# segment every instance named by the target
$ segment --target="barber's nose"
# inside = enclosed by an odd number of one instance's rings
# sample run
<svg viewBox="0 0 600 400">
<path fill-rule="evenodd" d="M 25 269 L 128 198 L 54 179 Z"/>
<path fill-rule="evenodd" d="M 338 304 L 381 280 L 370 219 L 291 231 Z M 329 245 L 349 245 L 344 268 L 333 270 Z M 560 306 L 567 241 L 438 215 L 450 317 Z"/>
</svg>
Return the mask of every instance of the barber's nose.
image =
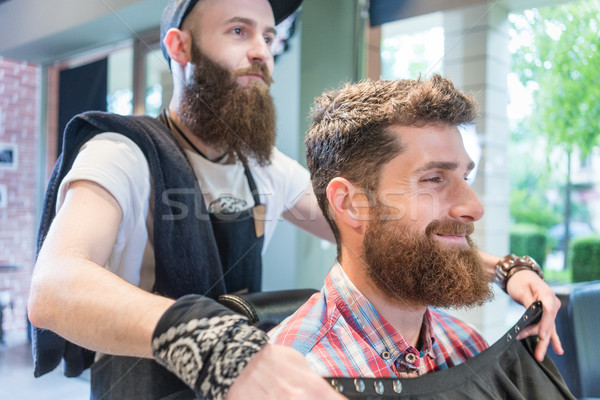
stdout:
<svg viewBox="0 0 600 400">
<path fill-rule="evenodd" d="M 258 62 L 263 63 L 269 65 L 269 61 L 273 58 L 269 45 L 265 41 L 262 36 L 257 36 L 251 41 L 249 50 L 248 51 L 248 58 L 251 63 Z"/>
<path fill-rule="evenodd" d="M 453 199 L 453 203 L 450 209 L 450 217 L 465 222 L 474 222 L 480 220 L 484 214 L 484 208 L 474 191 L 467 182 L 463 181 L 459 187 L 455 189 L 452 195 Z"/>
</svg>

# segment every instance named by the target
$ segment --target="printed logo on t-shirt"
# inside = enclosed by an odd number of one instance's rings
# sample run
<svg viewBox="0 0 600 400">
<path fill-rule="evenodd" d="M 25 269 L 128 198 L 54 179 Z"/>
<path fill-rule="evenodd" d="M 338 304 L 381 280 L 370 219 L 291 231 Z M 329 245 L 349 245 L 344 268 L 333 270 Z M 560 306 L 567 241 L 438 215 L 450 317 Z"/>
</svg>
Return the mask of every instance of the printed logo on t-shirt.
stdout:
<svg viewBox="0 0 600 400">
<path fill-rule="evenodd" d="M 231 195 L 222 195 L 217 199 L 211 202 L 208 208 L 209 213 L 214 214 L 230 214 L 237 213 L 243 211 L 247 209 L 247 201 L 244 200 Z"/>
</svg>

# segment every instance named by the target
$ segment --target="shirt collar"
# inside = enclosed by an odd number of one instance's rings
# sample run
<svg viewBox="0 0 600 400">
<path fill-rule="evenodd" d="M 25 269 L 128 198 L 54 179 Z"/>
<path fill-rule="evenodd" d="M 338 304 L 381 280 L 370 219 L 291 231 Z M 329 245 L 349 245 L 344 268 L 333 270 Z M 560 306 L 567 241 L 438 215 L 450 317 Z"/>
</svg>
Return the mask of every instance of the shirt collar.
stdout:
<svg viewBox="0 0 600 400">
<path fill-rule="evenodd" d="M 326 279 L 325 286 L 331 301 L 335 302 L 335 306 L 339 309 L 342 316 L 356 331 L 382 358 L 389 366 L 399 358 L 405 359 L 408 353 L 414 354 L 417 358 L 413 365 L 419 367 L 419 356 L 427 355 L 433 358 L 434 354 L 432 350 L 434 341 L 432 322 L 429 308 L 425 311 L 421 333 L 421 337 L 423 345 L 420 351 L 409 344 L 399 332 L 381 315 L 377 311 L 364 295 L 357 289 L 338 262 L 336 262 Z"/>
</svg>

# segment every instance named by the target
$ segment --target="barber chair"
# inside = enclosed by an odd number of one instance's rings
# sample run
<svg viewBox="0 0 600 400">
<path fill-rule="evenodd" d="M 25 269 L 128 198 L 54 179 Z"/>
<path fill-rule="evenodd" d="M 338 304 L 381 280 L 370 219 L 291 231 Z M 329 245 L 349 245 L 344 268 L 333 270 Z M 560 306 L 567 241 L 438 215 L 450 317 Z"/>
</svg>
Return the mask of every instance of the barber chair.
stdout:
<svg viewBox="0 0 600 400">
<path fill-rule="evenodd" d="M 292 314 L 314 294 L 318 291 L 314 289 L 291 289 L 293 290 L 274 291 L 240 294 L 227 294 L 219 296 L 219 302 L 231 309 L 247 317 L 251 324 L 270 324 L 274 327 Z"/>
<path fill-rule="evenodd" d="M 556 355 L 550 347 L 548 353 L 556 364 L 573 394 L 579 399 L 585 400 L 600 399 L 600 342 L 598 338 L 600 331 L 600 281 L 593 281 L 562 286 L 555 288 L 557 296 L 561 301 L 561 307 L 556 319 L 557 330 L 565 352 L 562 356 Z"/>
</svg>

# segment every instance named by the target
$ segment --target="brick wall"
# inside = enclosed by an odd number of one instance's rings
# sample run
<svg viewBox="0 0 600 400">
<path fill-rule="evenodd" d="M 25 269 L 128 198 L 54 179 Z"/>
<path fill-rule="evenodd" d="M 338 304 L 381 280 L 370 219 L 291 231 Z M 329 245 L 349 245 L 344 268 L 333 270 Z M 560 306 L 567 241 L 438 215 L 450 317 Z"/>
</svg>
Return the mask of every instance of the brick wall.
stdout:
<svg viewBox="0 0 600 400">
<path fill-rule="evenodd" d="M 29 63 L 13 61 L 0 57 L 0 143 L 16 146 L 18 154 L 18 166 L 14 169 L 0 168 L 0 184 L 6 188 L 6 207 L 0 209 L 0 266 L 16 266 L 17 269 L 0 268 L 0 292 L 9 293 L 12 301 L 12 307 L 5 309 L 3 325 L 5 330 L 18 330 L 26 328 L 26 306 L 30 277 L 34 261 L 35 241 L 35 197 L 37 170 L 37 143 L 39 139 L 39 105 L 40 67 Z"/>
</svg>

